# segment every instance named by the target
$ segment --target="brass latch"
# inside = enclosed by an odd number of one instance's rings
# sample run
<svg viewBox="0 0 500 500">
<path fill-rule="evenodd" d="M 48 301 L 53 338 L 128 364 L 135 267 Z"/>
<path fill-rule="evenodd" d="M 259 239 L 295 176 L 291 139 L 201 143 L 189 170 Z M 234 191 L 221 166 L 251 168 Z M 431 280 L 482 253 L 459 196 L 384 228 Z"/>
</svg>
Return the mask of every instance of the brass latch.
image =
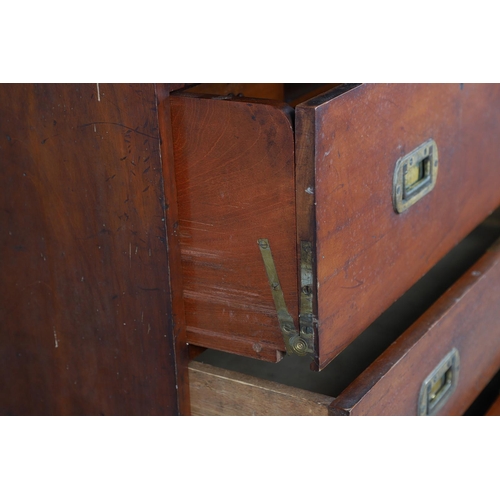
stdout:
<svg viewBox="0 0 500 500">
<path fill-rule="evenodd" d="M 259 239 L 258 243 L 262 256 L 276 309 L 281 332 L 282 332 L 287 354 L 294 354 L 302 356 L 313 353 L 312 340 L 312 334 L 302 335 L 295 326 L 292 317 L 288 311 L 275 266 L 268 239 Z"/>
</svg>

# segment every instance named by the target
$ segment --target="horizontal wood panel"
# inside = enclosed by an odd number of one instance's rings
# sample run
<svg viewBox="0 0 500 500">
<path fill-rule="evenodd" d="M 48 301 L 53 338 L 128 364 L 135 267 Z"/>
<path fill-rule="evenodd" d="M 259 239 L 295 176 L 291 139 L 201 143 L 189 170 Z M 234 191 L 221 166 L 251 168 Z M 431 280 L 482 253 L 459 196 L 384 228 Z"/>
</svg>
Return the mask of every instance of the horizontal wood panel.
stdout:
<svg viewBox="0 0 500 500">
<path fill-rule="evenodd" d="M 175 168 L 178 196 L 179 235 L 180 239 L 188 342 L 195 344 L 277 362 L 285 348 L 269 283 L 257 241 L 262 238 L 268 238 L 289 312 L 296 319 L 298 315 L 295 215 L 294 155 L 293 131 L 287 108 L 276 103 L 249 99 L 222 99 L 190 94 L 178 94 L 171 97 Z"/>
<path fill-rule="evenodd" d="M 418 398 L 422 383 L 444 356 L 454 348 L 458 350 L 460 357 L 460 369 L 457 388 L 438 414 L 457 415 L 463 414 L 489 381 L 500 366 L 500 271 L 500 247 L 497 243 L 411 327 L 334 401 L 330 412 L 335 415 L 416 415 Z"/>
<path fill-rule="evenodd" d="M 498 162 L 500 147 L 497 135 L 500 113 L 500 85 L 390 85 L 376 84 L 345 88 L 346 92 L 334 91 L 297 107 L 297 187 L 299 239 L 312 239 L 316 246 L 317 277 L 318 363 L 321 368 L 337 355 L 373 321 L 467 234 L 500 204 L 500 191 L 498 187 Z M 397 214 L 393 208 L 392 189 L 394 170 L 397 160 L 431 138 L 436 141 L 439 153 L 439 169 L 436 185 L 432 191 L 405 212 Z"/>
<path fill-rule="evenodd" d="M 296 388 L 223 369 L 192 361 L 189 367 L 189 372 L 191 403 L 191 415 L 199 415 L 212 416 L 216 415 L 249 416 L 306 416 L 311 415 L 324 416 L 328 415 L 328 407 L 334 398 Z"/>
</svg>

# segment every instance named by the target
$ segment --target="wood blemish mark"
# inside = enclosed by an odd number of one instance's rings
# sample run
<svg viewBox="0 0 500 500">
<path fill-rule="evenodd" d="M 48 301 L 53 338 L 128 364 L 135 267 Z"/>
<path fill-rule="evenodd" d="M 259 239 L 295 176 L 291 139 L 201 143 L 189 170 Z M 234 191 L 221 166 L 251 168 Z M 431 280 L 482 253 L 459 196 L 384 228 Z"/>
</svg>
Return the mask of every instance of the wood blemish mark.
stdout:
<svg viewBox="0 0 500 500">
<path fill-rule="evenodd" d="M 55 327 L 53 331 L 54 335 L 55 348 L 58 348 L 58 340 L 57 335 Z"/>
<path fill-rule="evenodd" d="M 355 278 L 354 279 L 355 282 L 356 280 L 357 284 L 353 286 L 342 286 L 339 288 L 346 289 L 353 289 L 358 287 L 364 284 L 364 282 L 363 280 L 359 280 Z"/>
<path fill-rule="evenodd" d="M 97 92 L 98 100 L 100 103 L 101 98 L 100 100 L 100 90 L 98 82 L 96 85 L 97 87 Z"/>
<path fill-rule="evenodd" d="M 145 192 L 149 189 L 149 186 L 148 186 L 142 191 Z"/>
<path fill-rule="evenodd" d="M 78 128 L 82 128 L 87 127 L 92 125 L 103 124 L 112 125 L 120 127 L 127 129 L 128 133 L 133 132 L 139 135 L 145 136 L 150 138 L 153 139 L 157 140 L 161 139 L 157 136 L 153 136 L 146 133 L 135 130 L 128 126 L 127 125 L 115 122 L 99 121 L 95 121 L 97 122 L 93 122 L 84 124 L 78 126 Z M 126 143 L 130 142 L 131 141 L 125 140 Z"/>
</svg>

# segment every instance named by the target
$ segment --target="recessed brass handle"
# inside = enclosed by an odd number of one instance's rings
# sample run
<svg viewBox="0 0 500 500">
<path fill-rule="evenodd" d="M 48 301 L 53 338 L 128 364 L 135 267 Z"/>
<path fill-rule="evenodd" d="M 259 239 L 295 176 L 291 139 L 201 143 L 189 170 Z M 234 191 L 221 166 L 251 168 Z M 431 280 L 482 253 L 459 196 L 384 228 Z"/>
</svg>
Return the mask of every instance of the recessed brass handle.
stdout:
<svg viewBox="0 0 500 500">
<path fill-rule="evenodd" d="M 402 213 L 428 193 L 433 189 L 436 183 L 438 168 L 438 152 L 436 143 L 433 139 L 429 139 L 417 148 L 397 161 L 395 168 L 393 182 L 393 202 L 394 210 L 398 213 Z"/>
<path fill-rule="evenodd" d="M 429 415 L 435 415 L 443 406 L 447 401 L 457 386 L 460 364 L 459 354 L 457 349 L 453 348 L 439 363 L 423 382 L 419 395 L 418 408 L 418 415 L 422 416 Z"/>
</svg>

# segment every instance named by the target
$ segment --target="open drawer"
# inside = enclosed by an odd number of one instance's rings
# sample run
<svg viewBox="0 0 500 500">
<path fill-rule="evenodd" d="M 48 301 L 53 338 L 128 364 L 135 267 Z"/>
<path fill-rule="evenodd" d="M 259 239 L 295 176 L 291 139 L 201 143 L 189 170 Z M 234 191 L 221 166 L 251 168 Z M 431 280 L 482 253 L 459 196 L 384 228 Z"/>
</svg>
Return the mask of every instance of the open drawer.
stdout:
<svg viewBox="0 0 500 500">
<path fill-rule="evenodd" d="M 293 386 L 273 376 L 257 377 L 254 364 L 254 372 L 239 373 L 228 369 L 228 365 L 211 366 L 197 361 L 192 362 L 190 368 L 191 403 L 193 414 L 260 415 L 452 415 L 463 414 L 500 368 L 500 250 L 499 239 L 392 344 L 349 384 L 337 393 L 335 386 L 348 369 L 339 365 L 336 372 L 331 370 L 337 359 L 320 374 L 311 372 L 309 385 L 293 383 L 293 371 L 286 375 Z M 455 257 L 448 257 L 446 274 L 460 265 Z M 431 295 L 435 292 L 428 283 L 422 290 Z M 328 377 L 319 384 L 314 379 L 329 372 Z M 418 299 L 409 296 L 409 304 L 417 305 Z M 394 305 L 391 312 L 393 317 L 399 315 Z"/>
<path fill-rule="evenodd" d="M 312 356 L 314 369 L 323 369 L 373 321 L 500 204 L 498 184 L 500 85 L 401 85 L 368 84 L 364 85 L 334 85 L 319 95 L 308 98 L 326 87 L 308 88 L 291 96 L 281 86 L 195 86 L 171 95 L 174 161 L 178 195 L 180 237 L 188 343 L 270 361 L 280 361 L 284 352 Z"/>
</svg>

